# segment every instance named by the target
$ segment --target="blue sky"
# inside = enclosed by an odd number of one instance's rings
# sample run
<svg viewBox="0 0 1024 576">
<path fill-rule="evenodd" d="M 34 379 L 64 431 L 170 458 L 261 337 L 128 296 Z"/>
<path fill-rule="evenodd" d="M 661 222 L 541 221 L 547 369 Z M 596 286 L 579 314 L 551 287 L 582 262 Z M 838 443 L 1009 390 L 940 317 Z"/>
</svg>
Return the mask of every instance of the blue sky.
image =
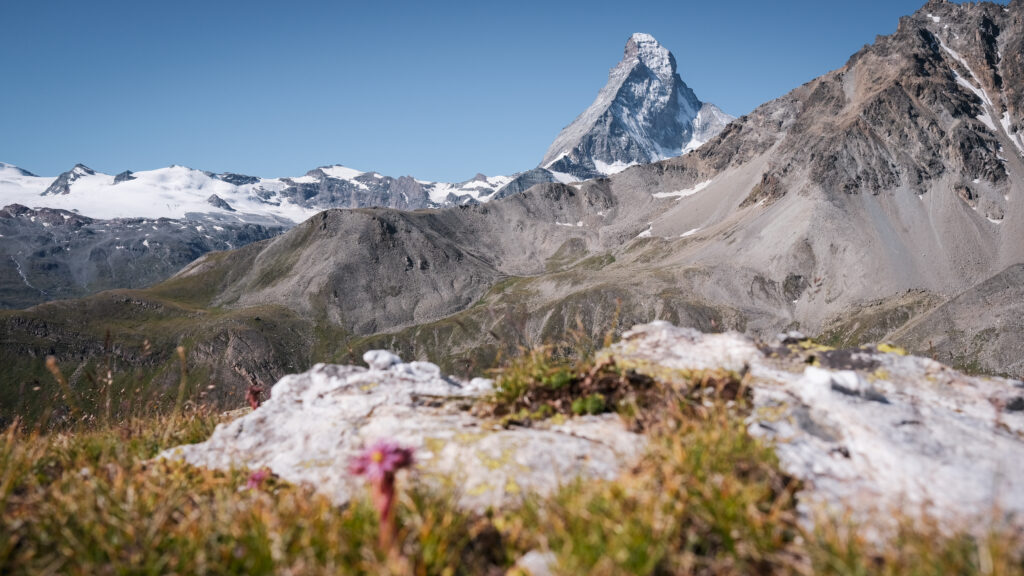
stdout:
<svg viewBox="0 0 1024 576">
<path fill-rule="evenodd" d="M 919 9 L 924 0 L 794 1 L 619 1 L 411 2 L 381 0 L 360 2 L 96 1 L 3 0 L 0 42 L 0 159 L 43 175 L 55 175 L 79 161 L 107 173 L 180 164 L 202 169 L 270 176 L 300 175 L 315 166 L 338 163 L 395 176 L 410 174 L 422 179 L 461 181 L 477 173 L 506 174 L 536 166 L 556 134 L 593 101 L 632 32 L 649 32 L 675 54 L 682 77 L 700 97 L 738 116 L 845 62 L 849 56 L 878 35 L 895 32 L 898 17 Z"/>
</svg>

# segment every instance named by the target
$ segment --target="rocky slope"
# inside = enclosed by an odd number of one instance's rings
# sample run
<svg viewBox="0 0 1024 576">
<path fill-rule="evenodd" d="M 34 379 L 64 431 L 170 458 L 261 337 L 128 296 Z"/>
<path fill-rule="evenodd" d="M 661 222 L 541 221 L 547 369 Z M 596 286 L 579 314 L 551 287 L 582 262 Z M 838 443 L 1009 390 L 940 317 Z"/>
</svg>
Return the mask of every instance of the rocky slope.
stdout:
<svg viewBox="0 0 1024 576">
<path fill-rule="evenodd" d="M 166 279 L 198 257 L 211 251 L 228 250 L 277 235 L 286 229 L 283 225 L 256 224 L 210 218 L 200 221 L 136 218 L 97 220 L 64 210 L 50 209 L 31 209 L 14 203 L 0 210 L 0 308 L 24 308 L 46 300 L 82 297 L 103 290 L 115 288 L 142 288 Z"/>
</svg>

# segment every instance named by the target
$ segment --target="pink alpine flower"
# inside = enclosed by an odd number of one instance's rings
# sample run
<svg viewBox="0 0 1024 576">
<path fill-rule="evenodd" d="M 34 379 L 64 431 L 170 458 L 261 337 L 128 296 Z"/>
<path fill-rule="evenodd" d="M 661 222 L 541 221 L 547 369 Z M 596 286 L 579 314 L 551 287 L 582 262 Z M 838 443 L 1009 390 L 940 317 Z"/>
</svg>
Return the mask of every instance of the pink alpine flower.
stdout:
<svg viewBox="0 0 1024 576">
<path fill-rule="evenodd" d="M 412 466 L 414 462 L 413 449 L 403 447 L 393 441 L 381 440 L 367 448 L 350 462 L 349 469 L 351 473 L 366 477 L 372 488 L 372 498 L 380 520 L 380 543 L 382 548 L 389 549 L 397 532 L 392 509 L 395 496 L 395 475 L 399 470 Z"/>
<path fill-rule="evenodd" d="M 265 480 L 270 477 L 271 471 L 265 467 L 251 473 L 246 484 L 246 488 L 250 490 L 259 489 Z"/>
</svg>

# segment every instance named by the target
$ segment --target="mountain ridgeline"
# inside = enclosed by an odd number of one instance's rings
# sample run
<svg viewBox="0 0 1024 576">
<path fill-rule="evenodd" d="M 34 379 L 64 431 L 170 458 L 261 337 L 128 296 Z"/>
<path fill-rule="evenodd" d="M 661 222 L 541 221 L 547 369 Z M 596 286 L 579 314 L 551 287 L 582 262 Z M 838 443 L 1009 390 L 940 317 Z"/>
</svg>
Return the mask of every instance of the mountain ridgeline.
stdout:
<svg viewBox="0 0 1024 576">
<path fill-rule="evenodd" d="M 18 384 L 42 378 L 37 359 L 49 353 L 81 375 L 101 352 L 105 328 L 118 335 L 117 361 L 146 369 L 157 386 L 177 381 L 169 351 L 141 354 L 143 338 L 170 349 L 180 341 L 189 344 L 189 364 L 217 384 L 218 395 L 238 401 L 248 383 L 272 384 L 279 376 L 319 361 L 348 361 L 366 348 L 391 348 L 407 358 L 429 359 L 456 373 L 476 371 L 523 346 L 562 341 L 571 332 L 598 338 L 609 330 L 660 319 L 709 331 L 738 330 L 762 337 L 793 328 L 831 342 L 856 345 L 887 340 L 961 368 L 1024 377 L 1024 322 L 1020 313 L 1020 273 L 1024 249 L 1024 0 L 1008 4 L 930 2 L 839 68 L 738 119 L 693 152 L 579 182 L 539 182 L 522 192 L 489 202 L 412 212 L 378 208 L 324 211 L 278 237 L 202 257 L 169 280 L 146 290 L 106 292 L 80 301 L 52 303 L 0 314 L 5 341 L 0 360 L 13 368 L 1 389 L 5 406 L 26 405 Z M 597 149 L 615 133 L 614 122 L 579 120 L 562 132 L 577 135 L 552 150 Z M 644 58 L 644 38 L 635 36 L 625 55 L 642 62 L 651 85 L 662 68 Z M 642 162 L 639 156 L 605 156 L 605 164 Z M 696 132 L 678 141 L 660 140 L 663 149 L 694 140 Z M 676 85 L 676 103 L 688 95 Z"/>
<path fill-rule="evenodd" d="M 533 185 L 557 181 L 572 182 L 620 171 L 628 166 L 667 158 L 694 149 L 719 132 L 731 118 L 710 104 L 702 103 L 679 77 L 673 55 L 648 34 L 635 34 L 628 40 L 623 60 L 613 69 L 608 83 L 592 106 L 560 134 L 540 167 L 510 176 L 476 176 L 462 183 L 427 182 L 407 176 L 397 178 L 336 165 L 317 168 L 300 177 L 263 178 L 232 173 L 215 173 L 174 166 L 164 169 L 106 175 L 80 164 L 52 179 L 42 178 L 13 166 L 0 163 L 0 206 L 8 205 L 22 217 L 6 219 L 0 231 L 0 268 L 11 280 L 0 284 L 0 308 L 17 308 L 56 298 L 84 296 L 102 289 L 142 287 L 167 278 L 185 263 L 210 250 L 223 250 L 275 235 L 324 209 L 378 207 L 411 210 L 483 203 L 521 193 Z M 88 241 L 49 225 L 22 210 L 22 205 L 34 209 L 61 209 L 89 219 Z M 119 219 L 170 219 L 158 241 L 162 249 L 151 251 L 145 236 L 128 233 L 134 224 Z M 74 254 L 75 266 L 52 262 L 55 245 L 61 245 L 69 258 Z M 111 259 L 108 245 L 124 251 Z"/>
</svg>

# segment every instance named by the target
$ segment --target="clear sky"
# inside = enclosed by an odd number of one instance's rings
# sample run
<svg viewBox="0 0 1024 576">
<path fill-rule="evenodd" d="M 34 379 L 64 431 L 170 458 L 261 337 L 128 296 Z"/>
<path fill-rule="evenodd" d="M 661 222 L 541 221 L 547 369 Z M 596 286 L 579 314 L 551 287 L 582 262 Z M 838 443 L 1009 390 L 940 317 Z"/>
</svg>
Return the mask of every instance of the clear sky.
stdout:
<svg viewBox="0 0 1024 576">
<path fill-rule="evenodd" d="M 918 10 L 925 0 L 830 0 L 732 1 L 645 0 L 408 2 L 393 0 L 320 2 L 290 1 L 2 0 L 0 14 L 0 159 L 45 176 L 55 175 L 80 162 L 107 173 L 180 164 L 215 172 L 229 171 L 262 176 L 298 176 L 319 165 L 339 163 L 359 169 L 433 180 L 462 181 L 477 173 L 508 174 L 536 166 L 556 134 L 594 100 L 632 32 L 649 32 L 675 54 L 681 75 L 700 98 L 738 116 L 842 64 L 863 45 L 895 31 L 898 17 Z"/>
</svg>

